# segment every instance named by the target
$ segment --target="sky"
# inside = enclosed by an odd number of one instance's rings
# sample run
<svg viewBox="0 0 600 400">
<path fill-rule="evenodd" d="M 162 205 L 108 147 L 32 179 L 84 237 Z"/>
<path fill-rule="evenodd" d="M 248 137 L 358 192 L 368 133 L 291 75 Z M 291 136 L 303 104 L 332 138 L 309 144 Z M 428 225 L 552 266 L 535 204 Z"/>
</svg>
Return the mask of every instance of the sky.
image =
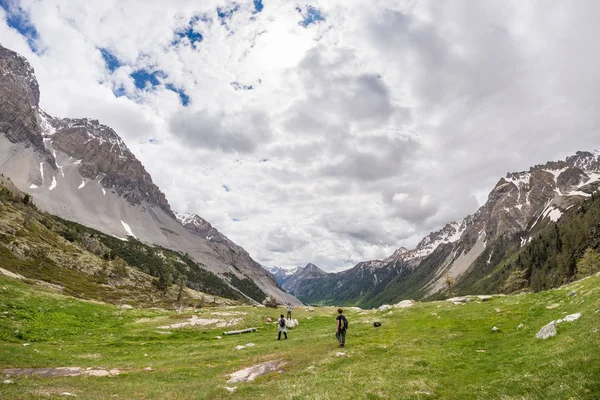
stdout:
<svg viewBox="0 0 600 400">
<path fill-rule="evenodd" d="M 283 0 L 110 0 L 85 2 L 74 0 L 0 0 L 0 44 L 29 58 L 41 86 L 41 107 L 57 117 L 94 118 L 116 130 L 166 195 L 174 211 L 200 214 L 265 266 L 295 267 L 311 262 L 328 271 L 344 270 L 360 261 L 385 258 L 400 246 L 413 247 L 427 234 L 477 211 L 502 175 L 551 160 L 562 159 L 579 150 L 598 150 L 600 135 L 600 2 L 593 0 L 548 1 L 410 0 L 315 0 L 310 2 Z"/>
</svg>

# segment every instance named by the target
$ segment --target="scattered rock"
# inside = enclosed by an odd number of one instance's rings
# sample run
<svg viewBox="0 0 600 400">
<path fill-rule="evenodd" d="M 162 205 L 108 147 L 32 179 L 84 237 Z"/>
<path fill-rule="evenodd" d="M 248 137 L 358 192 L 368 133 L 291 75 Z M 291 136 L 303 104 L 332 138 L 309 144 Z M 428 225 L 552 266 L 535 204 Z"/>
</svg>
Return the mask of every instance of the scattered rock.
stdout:
<svg viewBox="0 0 600 400">
<path fill-rule="evenodd" d="M 15 383 L 11 380 L 7 380 L 9 379 L 5 380 L 1 383 L 6 384 L 10 384 Z"/>
<path fill-rule="evenodd" d="M 493 332 L 498 332 L 501 330 L 497 327 L 495 325 L 492 329 Z"/>
<path fill-rule="evenodd" d="M 155 333 L 159 334 L 164 335 L 172 334 L 172 332 L 168 331 L 156 331 Z"/>
<path fill-rule="evenodd" d="M 249 343 L 245 345 L 240 345 L 236 346 L 236 350 L 241 350 L 248 347 L 252 347 L 256 345 L 253 343 Z"/>
<path fill-rule="evenodd" d="M 411 307 L 416 303 L 412 300 L 404 300 L 400 302 L 393 305 L 393 308 L 406 308 Z"/>
<path fill-rule="evenodd" d="M 576 314 L 567 315 L 564 319 L 565 322 L 572 322 L 580 318 L 581 317 L 581 313 L 574 313 Z"/>
<path fill-rule="evenodd" d="M 415 394 L 419 395 L 423 394 L 421 395 L 431 396 L 431 393 L 428 391 L 416 391 Z"/>
<path fill-rule="evenodd" d="M 501 309 L 497 308 L 495 308 L 495 310 L 497 313 L 501 313 L 503 311 Z"/>
<path fill-rule="evenodd" d="M 576 296 L 577 292 L 576 291 L 572 291 L 566 296 L 571 297 Z"/>
<path fill-rule="evenodd" d="M 147 354 L 142 355 L 145 357 L 146 357 L 150 356 Z"/>
<path fill-rule="evenodd" d="M 222 339 L 222 336 L 216 336 L 216 339 Z"/>
<path fill-rule="evenodd" d="M 345 352 L 336 352 L 336 357 L 343 357 L 347 354 Z"/>
<path fill-rule="evenodd" d="M 393 314 L 393 311 L 390 311 L 386 314 L 391 315 Z"/>
<path fill-rule="evenodd" d="M 305 310 L 308 312 L 314 312 L 314 308 L 313 307 L 309 307 Z"/>
<path fill-rule="evenodd" d="M 147 367 L 143 369 L 147 371 L 152 371 L 153 370 L 152 367 Z"/>
<path fill-rule="evenodd" d="M 292 329 L 298 326 L 299 326 L 299 324 L 298 320 L 294 319 L 290 319 L 286 321 L 286 327 Z"/>
<path fill-rule="evenodd" d="M 596 333 L 600 330 L 598 328 L 594 328 L 592 331 L 592 333 Z"/>
<path fill-rule="evenodd" d="M 124 304 L 123 306 L 122 304 L 120 308 L 123 310 L 127 310 L 132 309 L 134 308 L 130 305 Z"/>
<path fill-rule="evenodd" d="M 391 309 L 392 307 L 393 306 L 389 305 L 385 304 L 387 305 L 383 305 L 379 307 L 379 310 L 382 311 L 386 311 Z"/>
<path fill-rule="evenodd" d="M 103 370 L 90 370 L 92 371 L 87 371 L 86 370 L 85 375 L 97 377 L 110 376 L 110 375 L 109 371 Z"/>
<path fill-rule="evenodd" d="M 374 327 L 379 327 L 381 326 L 381 322 L 377 321 L 376 320 L 373 324 Z"/>
<path fill-rule="evenodd" d="M 546 306 L 546 309 L 552 309 L 559 308 L 561 305 L 557 303 L 556 303 Z"/>
<path fill-rule="evenodd" d="M 31 345 L 28 343 L 24 343 L 23 345 L 24 347 L 29 346 Z"/>
<path fill-rule="evenodd" d="M 244 315 L 248 314 L 245 312 L 237 311 L 233 311 L 231 312 L 212 312 L 211 315 L 226 316 L 231 316 Z"/>
<path fill-rule="evenodd" d="M 231 387 L 225 386 L 224 389 L 226 390 L 230 393 L 236 392 L 234 391 L 238 388 L 236 387 Z"/>
<path fill-rule="evenodd" d="M 472 302 L 473 300 L 473 298 L 467 297 L 453 297 L 455 298 L 450 298 L 446 300 L 453 303 L 455 304 L 458 303 L 465 303 Z"/>
<path fill-rule="evenodd" d="M 2 374 L 8 376 L 29 376 L 52 377 L 71 377 L 83 375 L 94 376 L 110 376 L 119 375 L 122 371 L 115 369 L 109 371 L 100 369 L 93 369 L 89 368 L 85 370 L 80 367 L 57 367 L 55 368 L 28 368 L 6 369 L 1 371 Z"/>
<path fill-rule="evenodd" d="M 194 326 L 198 325 L 200 326 L 213 325 L 213 324 L 217 327 L 224 327 L 236 325 L 244 320 L 241 318 L 235 318 L 227 321 L 220 319 L 209 319 L 199 318 L 195 315 L 192 315 L 188 321 L 177 323 L 171 325 L 165 326 L 160 326 L 159 329 L 173 329 L 185 327 L 190 326 Z"/>
<path fill-rule="evenodd" d="M 524 324 L 522 322 L 517 328 L 517 329 L 521 329 L 524 328 Z"/>
<path fill-rule="evenodd" d="M 480 353 L 484 353 L 487 351 L 485 350 L 476 350 L 476 352 Z"/>
<path fill-rule="evenodd" d="M 231 378 L 227 380 L 227 383 L 232 383 L 247 382 L 255 380 L 257 377 L 265 375 L 274 372 L 282 371 L 281 370 L 282 367 L 287 364 L 285 361 L 279 360 L 274 360 L 265 362 L 240 370 L 228 375 Z"/>
<path fill-rule="evenodd" d="M 490 300 L 493 296 L 489 295 L 478 295 L 477 297 L 483 302 Z"/>
<path fill-rule="evenodd" d="M 541 330 L 536 334 L 536 338 L 541 339 L 545 339 L 556 336 L 557 334 L 556 325 L 555 321 L 553 321 L 541 328 Z"/>
</svg>

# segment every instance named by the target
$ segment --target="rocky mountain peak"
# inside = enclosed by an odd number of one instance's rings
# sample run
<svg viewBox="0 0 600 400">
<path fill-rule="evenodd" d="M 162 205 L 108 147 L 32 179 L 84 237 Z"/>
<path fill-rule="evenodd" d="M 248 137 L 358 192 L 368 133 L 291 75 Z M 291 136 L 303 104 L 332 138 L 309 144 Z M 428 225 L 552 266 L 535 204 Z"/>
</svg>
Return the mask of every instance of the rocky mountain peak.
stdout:
<svg viewBox="0 0 600 400">
<path fill-rule="evenodd" d="M 22 143 L 27 147 L 31 146 L 43 156 L 50 165 L 55 165 L 51 154 L 45 148 L 40 133 L 39 118 L 37 112 L 40 94 L 39 87 L 33 69 L 27 60 L 18 54 L 0 45 L 0 132 L 4 134 L 11 143 Z"/>
<path fill-rule="evenodd" d="M 54 170 L 58 168 L 55 155 L 57 150 L 76 160 L 80 174 L 85 179 L 93 180 L 98 178 L 104 188 L 113 189 L 132 204 L 140 204 L 145 201 L 157 205 L 169 215 L 174 216 L 165 196 L 154 183 L 142 164 L 130 151 L 114 130 L 94 119 L 55 118 L 39 108 L 39 87 L 33 69 L 26 59 L 12 51 L 0 46 L 0 131 L 13 143 L 22 143 L 26 147 L 33 146 L 47 164 Z"/>
</svg>

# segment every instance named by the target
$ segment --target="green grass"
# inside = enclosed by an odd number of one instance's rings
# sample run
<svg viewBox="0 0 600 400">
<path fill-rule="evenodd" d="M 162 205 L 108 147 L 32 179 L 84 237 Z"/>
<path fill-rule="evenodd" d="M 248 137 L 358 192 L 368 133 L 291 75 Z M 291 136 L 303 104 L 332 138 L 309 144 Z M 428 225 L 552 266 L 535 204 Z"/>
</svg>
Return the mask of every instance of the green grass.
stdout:
<svg viewBox="0 0 600 400">
<path fill-rule="evenodd" d="M 242 306 L 236 308 L 188 310 L 183 314 L 157 309 L 122 310 L 115 306 L 84 301 L 45 291 L 0 275 L 0 368 L 70 366 L 119 369 L 127 373 L 112 377 L 39 378 L 31 377 L 10 378 L 14 384 L 0 384 L 0 399 L 58 399 L 64 391 L 85 399 L 119 398 L 124 399 L 261 399 L 597 399 L 600 395 L 600 330 L 600 293 L 600 275 L 558 290 L 493 299 L 487 302 L 456 305 L 445 302 L 419 303 L 411 308 L 389 312 L 349 310 L 350 327 L 344 357 L 336 357 L 337 348 L 334 336 L 334 308 L 318 308 L 313 312 L 294 310 L 301 326 L 289 331 L 289 340 L 277 342 L 275 325 L 264 323 L 265 316 L 275 317 L 284 310 Z M 170 330 L 172 335 L 157 334 L 157 327 L 186 319 L 193 315 L 222 319 L 211 312 L 242 311 L 244 320 L 237 328 L 256 326 L 260 332 L 216 339 L 224 328 L 196 327 Z M 284 372 L 263 376 L 253 382 L 238 384 L 233 395 L 225 391 L 227 373 L 271 359 L 287 360 Z M 582 312 L 580 320 L 559 325 L 557 337 L 543 341 L 534 338 L 541 325 L 575 312 Z M 257 345 L 238 351 L 234 347 L 250 342 Z M 567 292 L 577 289 L 577 297 L 567 297 Z M 382 322 L 380 329 L 372 326 L 374 319 Z M 547 305 L 559 303 L 560 308 L 546 309 Z M 492 326 L 500 327 L 500 333 L 492 333 Z"/>
</svg>

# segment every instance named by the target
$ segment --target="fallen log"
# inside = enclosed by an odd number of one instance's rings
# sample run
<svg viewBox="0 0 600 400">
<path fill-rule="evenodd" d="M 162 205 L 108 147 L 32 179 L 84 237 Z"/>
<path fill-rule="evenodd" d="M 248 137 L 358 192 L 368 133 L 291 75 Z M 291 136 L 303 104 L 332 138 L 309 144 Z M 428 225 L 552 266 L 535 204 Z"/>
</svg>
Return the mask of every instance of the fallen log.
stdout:
<svg viewBox="0 0 600 400">
<path fill-rule="evenodd" d="M 247 333 L 254 332 L 258 330 L 255 328 L 247 328 L 249 329 L 239 330 L 233 331 L 223 332 L 223 335 L 231 335 Z"/>
</svg>

